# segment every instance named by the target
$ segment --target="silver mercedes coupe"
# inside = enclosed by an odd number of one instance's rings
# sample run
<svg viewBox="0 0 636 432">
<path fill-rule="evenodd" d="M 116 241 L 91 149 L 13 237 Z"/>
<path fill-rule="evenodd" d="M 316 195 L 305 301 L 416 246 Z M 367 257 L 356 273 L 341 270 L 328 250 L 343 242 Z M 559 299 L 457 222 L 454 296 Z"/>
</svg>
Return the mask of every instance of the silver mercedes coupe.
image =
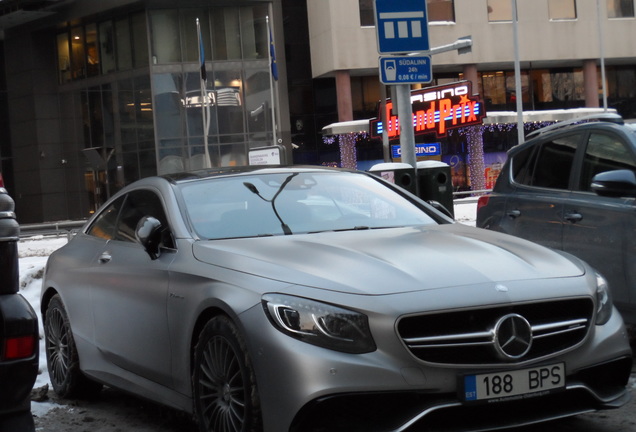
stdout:
<svg viewBox="0 0 636 432">
<path fill-rule="evenodd" d="M 257 431 L 276 432 L 345 431 L 350 432 L 477 431 L 529 424 L 623 405 L 631 398 L 627 385 L 633 358 L 622 318 L 612 304 L 609 288 L 603 276 L 579 259 L 518 238 L 456 223 L 427 203 L 373 174 L 317 167 L 256 167 L 211 170 L 142 179 L 114 195 L 63 248 L 50 255 L 43 283 L 41 304 L 46 340 L 46 356 L 53 389 L 66 398 L 85 396 L 107 385 L 192 414 L 202 432 Z"/>
</svg>

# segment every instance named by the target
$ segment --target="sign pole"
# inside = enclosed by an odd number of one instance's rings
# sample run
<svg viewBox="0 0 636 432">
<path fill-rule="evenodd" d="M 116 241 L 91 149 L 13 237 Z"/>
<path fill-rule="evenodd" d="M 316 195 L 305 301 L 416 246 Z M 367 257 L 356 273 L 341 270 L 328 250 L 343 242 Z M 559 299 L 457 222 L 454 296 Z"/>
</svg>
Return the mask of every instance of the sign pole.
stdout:
<svg viewBox="0 0 636 432">
<path fill-rule="evenodd" d="M 516 100 L 517 120 L 518 144 L 522 144 L 525 140 L 523 116 L 523 104 L 522 106 L 523 93 L 521 85 L 520 58 L 518 40 L 518 27 L 517 4 L 516 0 L 512 0 L 513 30 L 513 34 L 514 54 L 515 58 L 514 62 L 515 78 L 515 94 Z"/>
<path fill-rule="evenodd" d="M 429 42 L 426 0 L 374 0 L 374 11 L 379 54 L 401 54 L 418 52 L 422 53 L 427 52 L 430 48 Z M 411 98 L 411 82 L 430 82 L 432 78 L 431 70 L 430 57 L 408 58 L 395 56 L 386 58 L 380 58 L 380 72 L 383 84 L 395 84 L 398 115 L 402 161 L 417 169 L 412 105 Z"/>
<path fill-rule="evenodd" d="M 399 121 L 400 141 L 401 154 L 402 162 L 411 165 L 416 171 L 417 169 L 413 120 L 413 113 L 411 99 L 411 90 L 410 85 L 396 85 L 396 101 Z"/>
<path fill-rule="evenodd" d="M 380 109 L 380 118 L 383 125 L 385 125 L 382 132 L 383 152 L 383 158 L 384 162 L 390 162 L 391 158 L 391 153 L 389 141 L 388 133 L 386 125 L 388 124 L 388 117 L 386 112 L 387 102 L 386 104 L 387 94 L 387 88 L 388 88 L 385 84 L 381 83 L 380 86 L 381 90 Z"/>
</svg>

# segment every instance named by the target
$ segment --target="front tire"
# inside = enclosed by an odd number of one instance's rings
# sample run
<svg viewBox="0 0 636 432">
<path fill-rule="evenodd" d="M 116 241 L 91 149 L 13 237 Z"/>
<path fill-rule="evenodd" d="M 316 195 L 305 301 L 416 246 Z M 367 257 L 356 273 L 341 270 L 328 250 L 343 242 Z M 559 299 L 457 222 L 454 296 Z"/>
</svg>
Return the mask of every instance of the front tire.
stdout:
<svg viewBox="0 0 636 432">
<path fill-rule="evenodd" d="M 44 322 L 45 346 L 46 357 L 50 380 L 54 391 L 63 398 L 84 397 L 93 396 L 101 390 L 102 385 L 87 378 L 80 370 L 78 352 L 72 334 L 69 318 L 59 295 L 55 295 L 51 299 L 46 311 Z"/>
<path fill-rule="evenodd" d="M 196 418 L 201 432 L 256 432 L 262 430 L 260 405 L 255 376 L 246 348 L 246 344 L 235 324 L 225 316 L 217 316 L 208 322 L 200 334 L 194 355 L 193 388 Z"/>
</svg>

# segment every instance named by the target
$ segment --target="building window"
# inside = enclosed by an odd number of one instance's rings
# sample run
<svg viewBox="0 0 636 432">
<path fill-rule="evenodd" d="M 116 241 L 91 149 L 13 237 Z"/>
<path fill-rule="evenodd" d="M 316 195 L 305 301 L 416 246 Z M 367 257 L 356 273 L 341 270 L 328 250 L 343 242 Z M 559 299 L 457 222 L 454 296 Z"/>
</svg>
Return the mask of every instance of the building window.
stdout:
<svg viewBox="0 0 636 432">
<path fill-rule="evenodd" d="M 59 82 L 64 83 L 107 74 L 119 71 L 142 67 L 148 65 L 147 35 L 145 13 L 137 13 L 127 17 L 114 21 L 106 21 L 98 23 L 91 23 L 81 27 L 75 27 L 57 35 L 57 47 Z"/>
<path fill-rule="evenodd" d="M 512 6 L 510 0 L 488 0 L 487 3 L 488 18 L 489 22 L 512 22 Z"/>
<path fill-rule="evenodd" d="M 502 105 L 506 103 L 506 81 L 504 72 L 485 72 L 482 74 L 483 92 L 483 96 L 486 102 L 490 105 Z"/>
<path fill-rule="evenodd" d="M 237 60 L 241 58 L 241 41 L 239 8 L 235 7 L 228 7 L 213 11 L 212 16 L 212 23 L 214 47 L 214 59 L 219 60 Z"/>
<path fill-rule="evenodd" d="M 71 30 L 70 38 L 71 46 L 71 79 L 74 80 L 86 78 L 86 60 L 85 41 L 84 32 L 82 27 L 76 27 Z"/>
<path fill-rule="evenodd" d="M 101 74 L 108 74 L 116 71 L 115 43 L 114 34 L 114 27 L 112 21 L 107 21 L 99 24 L 99 39 L 100 43 L 99 46 L 100 50 L 101 70 Z"/>
<path fill-rule="evenodd" d="M 427 0 L 427 14 L 428 22 L 455 22 L 454 5 L 454 0 Z M 375 21 L 374 0 L 359 0 L 360 22 L 360 26 L 375 26 Z"/>
<path fill-rule="evenodd" d="M 179 30 L 179 16 L 177 10 L 159 10 L 152 11 L 150 16 L 152 33 L 152 47 L 153 64 L 177 63 L 181 61 L 181 42 Z"/>
<path fill-rule="evenodd" d="M 100 62 L 98 46 L 97 35 L 97 24 L 86 25 L 86 56 L 87 76 L 90 77 L 99 75 L 100 72 L 99 67 Z"/>
<path fill-rule="evenodd" d="M 371 76 L 364 76 L 362 77 L 351 77 L 351 83 L 352 103 L 355 116 L 359 118 L 373 117 L 377 109 L 377 101 L 381 99 L 380 88 L 377 77 Z"/>
<path fill-rule="evenodd" d="M 145 67 L 149 65 L 149 60 L 148 41 L 147 30 L 146 13 L 137 13 L 130 16 L 131 23 L 133 58 L 133 63 L 135 68 Z"/>
<path fill-rule="evenodd" d="M 454 7 L 454 0 L 427 0 L 428 22 L 455 22 Z"/>
<path fill-rule="evenodd" d="M 223 7 L 204 9 L 153 10 L 150 14 L 150 26 L 152 30 L 152 59 L 154 64 L 161 65 L 152 76 L 155 106 L 158 170 L 161 174 L 210 166 L 244 165 L 249 147 L 259 147 L 271 143 L 273 131 L 269 45 L 267 18 L 268 9 L 266 4 L 240 7 Z M 199 21 L 205 50 L 207 77 L 206 96 L 202 99 L 198 57 L 197 17 Z M 207 130 L 203 129 L 203 114 L 208 119 Z M 206 113 L 202 114 L 203 100 L 206 104 Z M 166 32 L 167 22 L 174 28 Z"/>
<path fill-rule="evenodd" d="M 116 38 L 118 70 L 129 70 L 133 68 L 132 48 L 130 23 L 127 17 L 126 18 L 115 21 L 115 30 Z"/>
<path fill-rule="evenodd" d="M 57 36 L 57 63 L 58 61 L 59 82 L 62 83 L 69 82 L 71 79 L 70 52 L 69 43 L 69 37 L 68 33 L 62 33 Z"/>
<path fill-rule="evenodd" d="M 634 4 L 634 0 L 607 0 L 608 18 L 635 18 Z"/>
<path fill-rule="evenodd" d="M 375 26 L 374 7 L 374 0 L 359 0 L 360 21 L 360 25 L 364 27 L 369 26 Z"/>
<path fill-rule="evenodd" d="M 549 16 L 550 20 L 572 20 L 577 18 L 576 7 L 575 0 L 549 0 L 548 6 L 549 8 Z"/>
</svg>

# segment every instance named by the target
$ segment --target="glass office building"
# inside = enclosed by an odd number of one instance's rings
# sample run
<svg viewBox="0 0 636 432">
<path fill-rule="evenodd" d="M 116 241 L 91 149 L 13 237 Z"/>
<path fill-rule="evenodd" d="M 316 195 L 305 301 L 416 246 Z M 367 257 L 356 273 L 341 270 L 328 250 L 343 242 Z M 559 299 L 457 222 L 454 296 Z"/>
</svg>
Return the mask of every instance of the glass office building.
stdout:
<svg viewBox="0 0 636 432">
<path fill-rule="evenodd" d="M 5 29 L 5 59 L 7 66 L 7 109 L 12 120 L 11 151 L 13 184 L 9 186 L 16 197 L 17 209 L 30 208 L 29 214 L 21 214 L 21 222 L 83 218 L 87 216 L 123 186 L 146 176 L 210 167 L 246 165 L 250 149 L 274 145 L 282 135 L 281 104 L 276 102 L 283 86 L 271 64 L 278 59 L 274 45 L 278 2 L 253 1 L 125 2 L 127 7 L 113 8 L 109 2 L 77 1 L 72 6 L 50 11 L 27 23 Z"/>
</svg>

